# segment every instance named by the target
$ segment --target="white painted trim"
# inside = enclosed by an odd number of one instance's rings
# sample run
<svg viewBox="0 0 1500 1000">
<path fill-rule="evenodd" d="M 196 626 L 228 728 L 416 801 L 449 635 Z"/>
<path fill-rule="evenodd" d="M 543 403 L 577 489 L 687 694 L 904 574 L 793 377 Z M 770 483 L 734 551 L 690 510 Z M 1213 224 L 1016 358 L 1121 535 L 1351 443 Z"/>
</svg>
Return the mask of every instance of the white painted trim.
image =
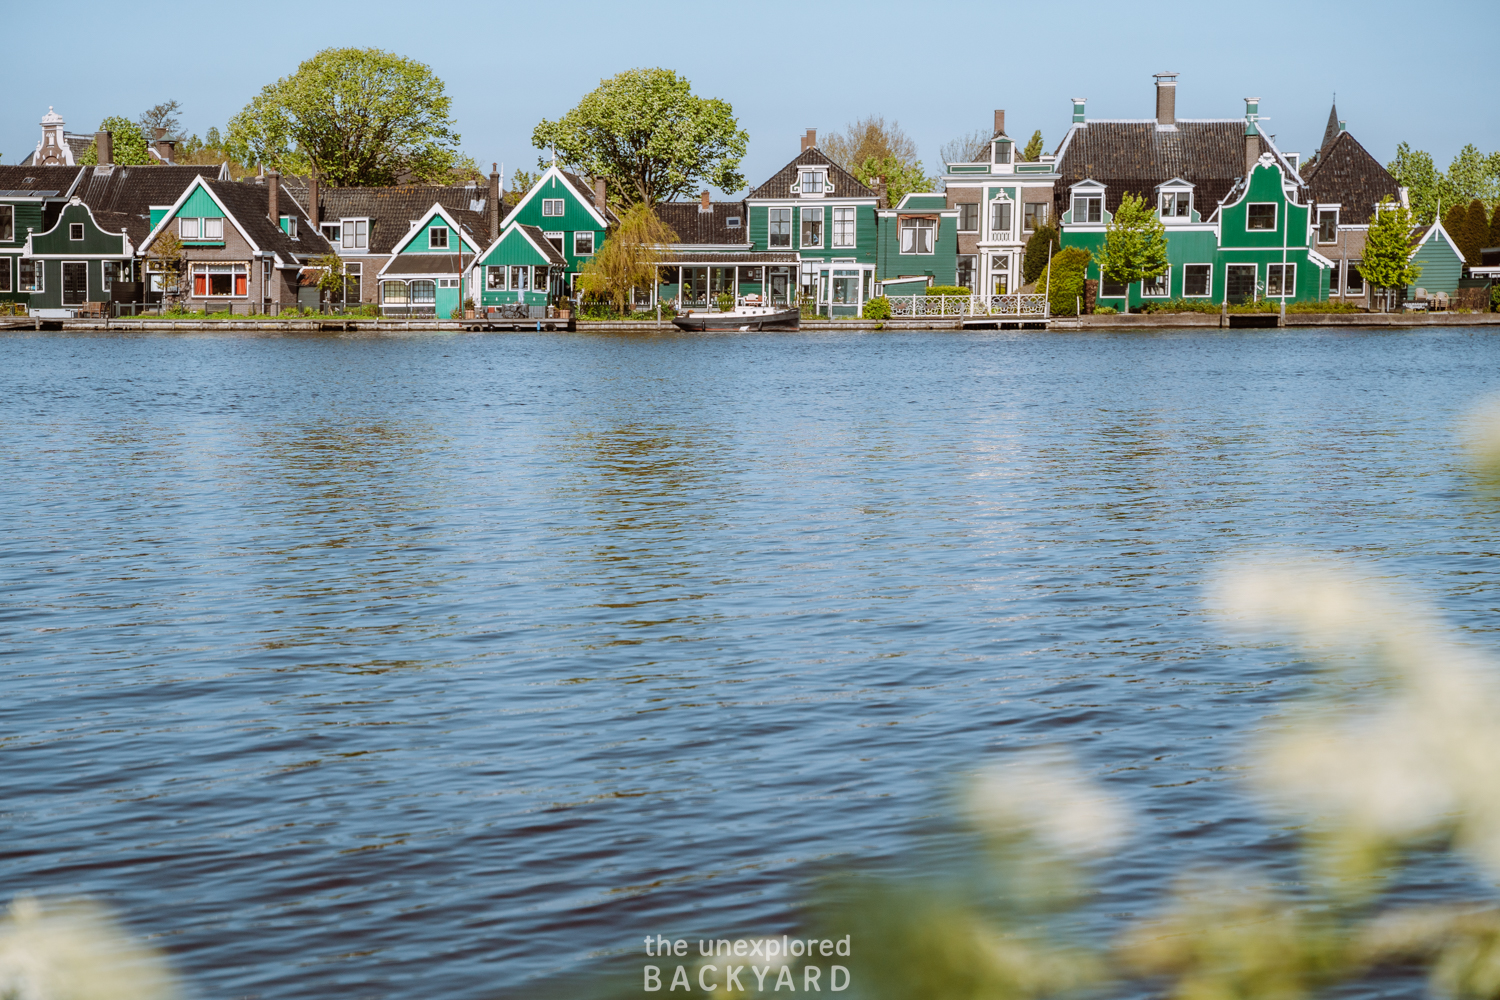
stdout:
<svg viewBox="0 0 1500 1000">
<path fill-rule="evenodd" d="M 550 177 L 562 183 L 574 196 L 582 206 L 596 221 L 599 229 L 609 229 L 609 222 L 593 204 L 592 192 L 580 193 L 568 180 L 561 169 L 555 163 L 548 166 L 533 185 L 508 214 L 511 218 L 518 217 L 520 212 L 543 187 L 543 182 Z"/>
<path fill-rule="evenodd" d="M 1171 299 L 1171 282 L 1173 270 L 1173 266 L 1169 265 L 1167 271 L 1160 277 L 1163 281 L 1163 292 L 1160 294 L 1148 294 L 1147 290 L 1147 280 L 1142 278 L 1141 285 L 1141 297 L 1144 299 L 1148 298 L 1153 299 Z"/>
<path fill-rule="evenodd" d="M 455 250 L 451 247 L 437 251 L 430 250 L 414 252 L 423 254 L 438 253 L 447 254 L 468 252 L 473 253 L 477 252 L 472 240 L 467 239 L 468 233 L 447 211 L 439 201 L 435 203 L 418 219 L 392 249 L 391 254 L 392 259 L 400 255 L 405 248 L 423 228 L 427 228 L 434 215 L 440 216 L 448 225 L 450 232 L 456 232 L 459 236 L 459 248 Z M 465 252 L 463 248 L 466 243 L 469 247 Z"/>
<path fill-rule="evenodd" d="M 1212 298 L 1214 285 L 1214 267 L 1212 263 L 1205 263 L 1196 262 L 1182 265 L 1183 273 L 1183 298 Z M 1191 267 L 1202 267 L 1208 270 L 1208 281 L 1207 290 L 1200 294 L 1189 294 L 1186 290 L 1187 269 Z"/>
</svg>

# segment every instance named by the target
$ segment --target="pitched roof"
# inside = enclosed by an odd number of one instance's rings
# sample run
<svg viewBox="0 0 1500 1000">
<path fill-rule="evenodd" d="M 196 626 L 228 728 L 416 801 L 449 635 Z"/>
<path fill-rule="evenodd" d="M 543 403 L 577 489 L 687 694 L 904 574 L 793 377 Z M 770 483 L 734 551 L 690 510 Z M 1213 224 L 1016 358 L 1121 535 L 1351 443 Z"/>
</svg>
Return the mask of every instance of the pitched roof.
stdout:
<svg viewBox="0 0 1500 1000">
<path fill-rule="evenodd" d="M 0 166 L 0 191 L 27 192 L 30 196 L 59 197 L 66 196 L 78 178 L 82 168 L 75 166 L 31 166 L 23 165 Z"/>
<path fill-rule="evenodd" d="M 836 195 L 843 197 L 876 198 L 875 192 L 855 179 L 851 173 L 832 161 L 815 146 L 806 150 L 748 195 L 752 199 L 791 197 L 791 186 L 797 182 L 800 167 L 812 165 L 826 165 Z"/>
<path fill-rule="evenodd" d="M 556 266 L 566 267 L 567 263 L 566 257 L 547 239 L 543 230 L 539 227 L 527 224 L 521 224 L 516 227 L 525 232 L 543 255 L 547 257 L 550 263 Z"/>
<path fill-rule="evenodd" d="M 1340 133 L 1336 104 L 1331 105 L 1330 113 L 1323 138 L 1318 151 L 1320 157 L 1326 153 Z"/>
<path fill-rule="evenodd" d="M 70 149 L 74 160 L 74 165 L 67 168 L 76 170 L 78 161 L 81 157 L 95 141 L 95 134 L 77 134 L 64 131 L 63 140 Z M 21 162 L 23 166 L 32 164 L 37 151 L 33 149 Z"/>
<path fill-rule="evenodd" d="M 205 180 L 205 184 L 231 214 L 252 242 L 262 251 L 275 251 L 287 264 L 296 259 L 326 254 L 333 250 L 320 233 L 314 230 L 301 208 L 283 185 L 278 202 L 278 212 L 297 218 L 298 239 L 294 239 L 268 217 L 269 202 L 267 185 L 253 180 L 239 181 Z"/>
<path fill-rule="evenodd" d="M 676 245 L 705 244 L 721 245 L 732 244 L 749 244 L 747 207 L 745 201 L 723 202 L 712 202 L 710 212 L 701 211 L 701 201 L 695 200 L 688 202 L 666 202 L 655 205 L 652 210 L 662 222 L 671 228 L 677 237 Z M 736 228 L 729 228 L 728 221 L 731 217 L 738 220 Z"/>
<path fill-rule="evenodd" d="M 1060 203 L 1067 199 L 1069 185 L 1091 178 L 1106 185 L 1106 211 L 1115 211 L 1126 192 L 1155 200 L 1155 186 L 1178 177 L 1194 184 L 1196 208 L 1205 219 L 1230 192 L 1236 180 L 1245 174 L 1245 120 L 1177 120 L 1175 129 L 1158 129 L 1156 121 L 1089 121 L 1084 127 L 1075 127 L 1066 138 L 1054 169 L 1062 178 L 1054 193 Z M 1260 153 L 1274 152 L 1274 146 L 1263 135 L 1257 136 Z"/>
<path fill-rule="evenodd" d="M 415 223 L 424 217 L 435 203 L 440 205 L 468 232 L 470 240 L 478 246 L 488 242 L 489 226 L 489 192 L 486 186 L 396 186 L 392 187 L 336 188 L 319 188 L 320 221 L 335 221 L 343 217 L 371 219 L 368 251 L 373 254 L 389 254 Z M 291 188 L 301 207 L 307 207 L 308 191 L 305 181 L 297 177 L 282 185 Z"/>
<path fill-rule="evenodd" d="M 134 245 L 139 246 L 151 230 L 150 207 L 173 205 L 191 183 L 199 176 L 209 179 L 218 178 L 219 166 L 150 165 L 114 166 L 84 167 L 77 193 L 93 212 L 100 226 L 109 231 L 125 230 Z"/>
<path fill-rule="evenodd" d="M 442 275 L 458 274 L 463 268 L 460 254 L 435 254 L 425 253 L 400 255 L 394 258 L 382 269 L 381 274 Z M 468 261 L 472 263 L 472 256 L 464 255 Z"/>
<path fill-rule="evenodd" d="M 592 187 L 586 179 L 575 173 L 559 168 L 559 172 L 574 186 L 581 197 L 597 210 L 598 206 L 594 202 Z M 620 222 L 618 217 L 606 202 L 603 213 L 609 225 L 616 225 Z"/>
<path fill-rule="evenodd" d="M 1400 189 L 1394 178 L 1348 131 L 1335 134 L 1331 144 L 1320 150 L 1317 162 L 1309 171 L 1308 183 L 1312 198 L 1319 203 L 1340 205 L 1339 222 L 1345 225 L 1366 225 L 1372 220 L 1375 205 L 1387 196 L 1399 202 Z"/>
</svg>

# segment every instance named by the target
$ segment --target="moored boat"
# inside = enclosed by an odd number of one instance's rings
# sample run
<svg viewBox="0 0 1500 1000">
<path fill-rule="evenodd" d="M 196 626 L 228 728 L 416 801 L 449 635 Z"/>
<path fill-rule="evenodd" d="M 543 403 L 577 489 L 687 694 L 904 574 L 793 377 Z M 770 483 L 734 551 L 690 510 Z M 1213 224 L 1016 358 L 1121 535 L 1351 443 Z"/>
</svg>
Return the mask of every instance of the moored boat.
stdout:
<svg viewBox="0 0 1500 1000">
<path fill-rule="evenodd" d="M 800 311 L 797 307 L 759 305 L 742 301 L 729 311 L 715 312 L 691 310 L 676 316 L 672 321 L 678 328 L 689 331 L 724 331 L 798 330 Z"/>
</svg>

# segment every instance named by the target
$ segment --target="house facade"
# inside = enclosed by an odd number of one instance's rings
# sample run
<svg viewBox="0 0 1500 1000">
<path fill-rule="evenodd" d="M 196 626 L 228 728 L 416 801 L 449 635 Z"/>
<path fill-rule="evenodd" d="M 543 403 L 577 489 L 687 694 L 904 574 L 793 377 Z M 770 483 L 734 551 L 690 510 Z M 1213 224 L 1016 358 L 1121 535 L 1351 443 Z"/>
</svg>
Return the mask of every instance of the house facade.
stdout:
<svg viewBox="0 0 1500 1000">
<path fill-rule="evenodd" d="M 677 241 L 664 248 L 657 293 L 662 301 L 670 301 L 677 310 L 703 309 L 724 294 L 740 297 L 756 297 L 778 306 L 795 304 L 799 257 L 794 250 L 758 250 L 750 239 L 750 208 L 745 200 L 713 202 L 709 191 L 703 191 L 698 200 L 662 203 L 653 207 L 657 216 L 675 235 Z"/>
<path fill-rule="evenodd" d="M 604 183 L 598 180 L 592 188 L 582 177 L 562 169 L 555 163 L 548 167 L 505 217 L 506 221 L 535 226 L 566 260 L 564 288 L 571 295 L 576 286 L 576 277 L 583 264 L 591 259 L 606 237 L 608 228 L 619 221 L 607 204 Z"/>
<path fill-rule="evenodd" d="M 880 292 L 886 294 L 918 294 L 931 285 L 948 286 L 956 284 L 957 232 L 960 210 L 949 206 L 947 198 L 943 193 L 907 193 L 895 208 L 877 210 L 877 273 Z"/>
<path fill-rule="evenodd" d="M 1005 111 L 995 110 L 992 136 L 981 148 L 983 156 L 975 162 L 947 164 L 945 177 L 946 207 L 956 213 L 956 245 L 952 282 L 942 282 L 970 288 L 974 294 L 1007 294 L 1017 291 L 1021 284 L 1021 262 L 1025 244 L 1038 227 L 1052 222 L 1055 185 L 1058 179 L 1054 156 L 1044 156 L 1037 162 L 1018 162 L 1014 141 L 1005 133 Z"/>
<path fill-rule="evenodd" d="M 1461 250 L 1439 220 L 1435 220 L 1430 226 L 1417 228 L 1411 239 L 1411 261 L 1422 269 L 1418 279 L 1406 289 L 1408 299 L 1417 297 L 1417 288 L 1423 289 L 1431 296 L 1440 292 L 1452 296 L 1457 290 L 1465 268 L 1465 259 Z"/>
<path fill-rule="evenodd" d="M 20 257 L 17 289 L 28 293 L 29 314 L 44 317 L 71 317 L 88 303 L 103 303 L 110 300 L 113 282 L 131 280 L 134 250 L 125 231 L 109 232 L 100 226 L 88 206 L 75 194 L 60 210 L 49 229 L 28 232 Z"/>
<path fill-rule="evenodd" d="M 493 243 L 480 254 L 471 280 L 480 291 L 474 298 L 481 309 L 520 306 L 527 307 L 528 314 L 545 315 L 545 307 L 560 298 L 569 276 L 569 261 L 539 227 L 527 225 L 512 219 Z"/>
<path fill-rule="evenodd" d="M 53 228 L 76 192 L 82 173 L 79 168 L 52 166 L 0 166 L 0 301 L 15 302 L 31 306 L 34 297 L 45 292 L 38 287 L 34 265 L 21 266 L 29 238 L 33 232 L 47 232 Z"/>
<path fill-rule="evenodd" d="M 381 311 L 389 315 L 434 315 L 446 319 L 467 299 L 477 299 L 474 293 L 475 263 L 483 252 L 479 237 L 465 226 L 440 204 L 434 204 L 414 222 L 408 231 L 393 247 L 391 255 L 378 273 Z"/>
</svg>

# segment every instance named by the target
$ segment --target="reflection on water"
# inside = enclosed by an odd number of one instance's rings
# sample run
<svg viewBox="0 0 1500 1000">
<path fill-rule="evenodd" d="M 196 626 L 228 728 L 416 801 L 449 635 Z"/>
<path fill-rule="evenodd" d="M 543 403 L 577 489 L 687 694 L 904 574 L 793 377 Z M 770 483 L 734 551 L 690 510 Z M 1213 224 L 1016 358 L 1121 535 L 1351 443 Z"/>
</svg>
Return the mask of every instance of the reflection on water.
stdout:
<svg viewBox="0 0 1500 1000">
<path fill-rule="evenodd" d="M 0 885 L 109 898 L 137 926 L 155 931 L 191 985 L 206 994 L 407 996 L 418 978 L 457 998 L 508 993 L 632 948 L 641 934 L 751 936 L 794 930 L 804 882 L 853 855 L 892 859 L 949 834 L 938 814 L 949 776 L 1030 745 L 1067 744 L 1083 770 L 1128 802 L 1140 828 L 1099 885 L 1100 908 L 1150 908 L 1185 864 L 1276 863 L 1282 842 L 1235 779 L 1245 737 L 1308 683 L 1295 654 L 1253 641 L 1231 644 L 1201 608 L 1204 578 L 1225 554 L 1283 545 L 1350 553 L 1428 585 L 1459 628 L 1489 629 L 1495 503 L 1460 474 L 1453 423 L 1493 382 L 1498 344 L 1451 330 L 1408 335 L 793 335 L 728 337 L 17 337 L 1 340 L 0 641 L 7 673 L 0 736 L 6 775 Z M 1442 895 L 1447 874 L 1435 868 L 1411 892 Z"/>
</svg>

